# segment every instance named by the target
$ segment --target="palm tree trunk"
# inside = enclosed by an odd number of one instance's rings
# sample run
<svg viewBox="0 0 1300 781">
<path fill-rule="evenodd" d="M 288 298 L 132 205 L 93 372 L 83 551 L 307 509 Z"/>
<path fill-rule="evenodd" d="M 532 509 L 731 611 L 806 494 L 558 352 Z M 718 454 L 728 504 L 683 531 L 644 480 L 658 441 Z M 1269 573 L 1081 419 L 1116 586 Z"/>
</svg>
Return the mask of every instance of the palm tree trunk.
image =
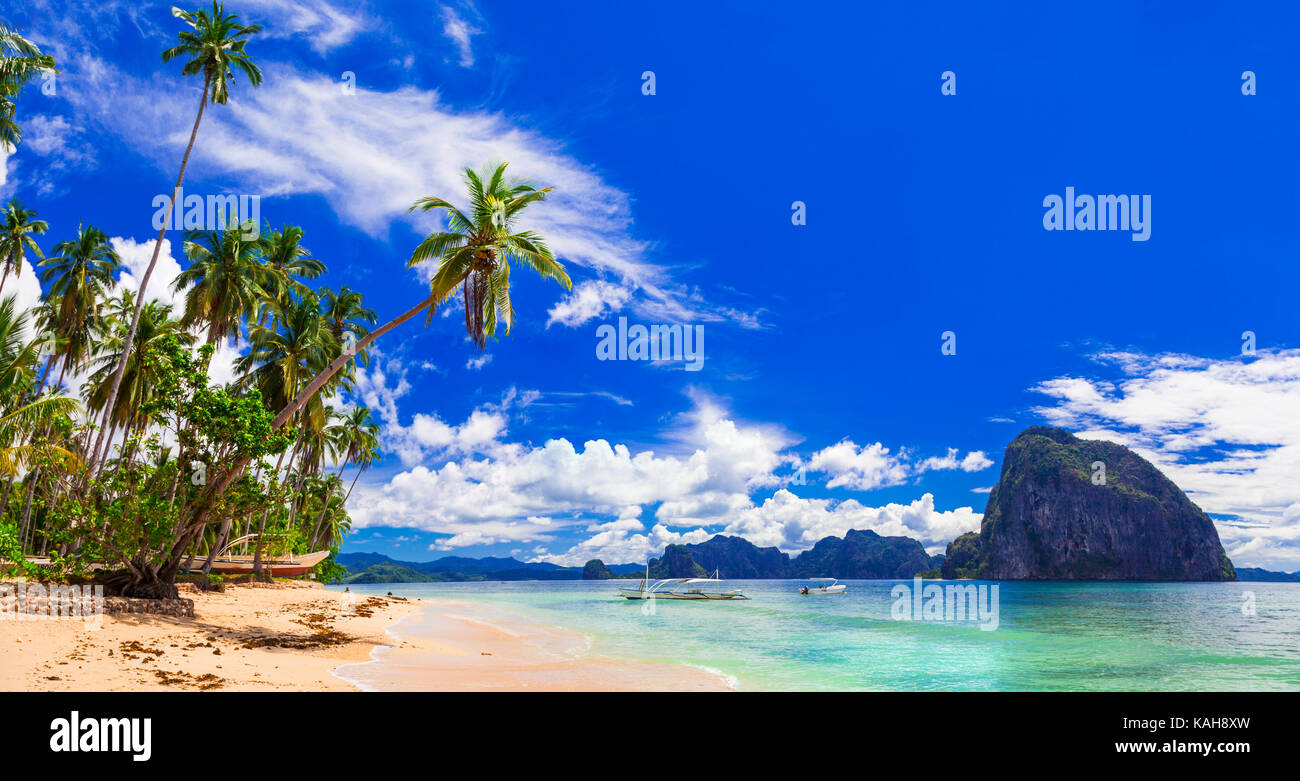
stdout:
<svg viewBox="0 0 1300 781">
<path fill-rule="evenodd" d="M 380 336 L 397 327 L 434 304 L 437 296 L 431 295 L 416 306 L 367 335 L 357 342 L 356 348 L 350 352 L 344 352 L 319 374 L 283 409 L 278 413 L 272 424 L 272 429 L 281 427 L 340 370 L 358 354 L 363 351 Z"/>
<path fill-rule="evenodd" d="M 254 551 L 253 574 L 261 574 L 261 536 L 264 532 L 267 519 L 271 508 L 268 506 L 262 516 L 259 526 L 257 544 Z M 273 484 L 278 484 L 279 472 L 286 450 L 279 455 L 273 479 Z M 297 446 L 296 441 L 294 449 L 296 452 Z M 293 460 L 291 456 L 290 463 L 291 465 Z M 299 440 L 302 438 L 300 433 Z"/>
<path fill-rule="evenodd" d="M 10 264 L 6 262 L 3 273 L 3 276 L 0 276 L 0 294 L 2 294 L 3 288 L 6 281 L 10 271 Z"/>
<path fill-rule="evenodd" d="M 40 470 L 38 466 L 33 472 L 29 480 L 28 490 L 26 495 L 23 513 L 20 530 L 20 540 L 26 535 L 29 527 L 33 498 L 35 490 L 40 474 Z"/>
<path fill-rule="evenodd" d="M 92 458 L 97 457 L 107 423 L 115 406 L 128 359 L 132 348 L 143 306 L 147 298 L 146 293 L 148 283 L 156 265 L 167 229 L 175 209 L 175 201 L 183 180 L 207 101 L 211 78 L 206 77 L 199 107 L 188 144 L 181 162 L 178 178 L 170 197 L 168 210 L 163 226 L 158 234 L 150 263 L 140 280 L 132 319 L 122 347 L 105 408 L 104 423 L 100 430 L 99 438 L 92 452 Z M 86 472 L 87 478 L 98 473 L 97 469 L 102 467 L 102 463 L 91 462 Z"/>
<path fill-rule="evenodd" d="M 366 467 L 364 465 L 359 468 L 352 482 L 346 495 L 345 494 L 344 505 L 348 501 L 353 490 L 362 473 L 365 471 Z"/>
<path fill-rule="evenodd" d="M 332 484 L 327 484 L 327 489 L 324 496 L 322 509 L 315 523 L 310 541 L 310 547 L 314 547 L 320 527 L 326 515 L 329 505 L 329 499 L 332 492 Z M 350 453 L 345 453 L 345 457 L 336 475 L 336 479 L 341 483 L 341 476 L 346 466 L 349 459 Z"/>
<path fill-rule="evenodd" d="M 0 501 L 0 522 L 3 522 L 4 515 L 7 511 L 8 503 L 13 485 L 17 474 L 9 476 L 6 480 L 5 488 L 3 493 L 3 497 Z"/>
</svg>

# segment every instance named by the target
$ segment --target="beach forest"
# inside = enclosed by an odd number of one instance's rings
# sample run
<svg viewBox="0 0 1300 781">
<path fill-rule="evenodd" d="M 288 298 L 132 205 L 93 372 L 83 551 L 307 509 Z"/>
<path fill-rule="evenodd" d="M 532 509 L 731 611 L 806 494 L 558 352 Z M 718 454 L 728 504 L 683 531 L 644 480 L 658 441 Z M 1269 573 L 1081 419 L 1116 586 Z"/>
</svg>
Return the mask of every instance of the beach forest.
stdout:
<svg viewBox="0 0 1300 781">
<path fill-rule="evenodd" d="M 234 218 L 181 232 L 183 272 L 173 280 L 153 276 L 170 224 L 162 219 L 149 266 L 133 288 L 122 285 L 122 258 L 96 222 L 91 199 L 79 224 L 51 224 L 41 218 L 41 203 L 14 199 L 4 205 L 0 247 L 0 576 L 96 581 L 116 595 L 174 598 L 179 574 L 210 572 L 214 556 L 233 540 L 247 539 L 255 574 L 261 574 L 263 558 L 337 548 L 350 527 L 346 504 L 361 474 L 380 457 L 379 425 L 352 396 L 357 368 L 367 366 L 374 341 L 416 316 L 427 327 L 441 306 L 462 304 L 470 351 L 510 331 L 514 315 L 509 292 L 512 263 L 568 288 L 571 280 L 541 235 L 517 227 L 518 215 L 544 201 L 550 189 L 514 180 L 504 163 L 464 173 L 465 192 L 425 196 L 410 206 L 430 232 L 405 258 L 391 258 L 391 271 L 428 265 L 428 295 L 383 324 L 361 290 L 320 285 L 330 260 L 287 213 L 259 223 Z M 275 41 L 218 2 L 192 10 L 172 9 L 176 43 L 159 54 L 179 82 L 202 88 L 165 214 L 175 208 L 206 112 L 235 111 L 230 95 L 263 85 L 256 50 Z M 23 144 L 24 97 L 60 63 L 0 20 L 0 142 L 10 151 Z M 40 305 L 25 311 L 6 288 L 28 263 L 40 277 Z M 218 346 L 245 341 L 232 382 L 215 383 L 210 364 Z M 311 574 L 330 580 L 339 568 L 331 555 Z M 170 307 L 151 294 L 168 286 L 184 304 Z M 142 202 L 140 222 L 149 221 L 157 209 Z M 85 377 L 76 396 L 70 392 L 71 377 Z"/>
</svg>

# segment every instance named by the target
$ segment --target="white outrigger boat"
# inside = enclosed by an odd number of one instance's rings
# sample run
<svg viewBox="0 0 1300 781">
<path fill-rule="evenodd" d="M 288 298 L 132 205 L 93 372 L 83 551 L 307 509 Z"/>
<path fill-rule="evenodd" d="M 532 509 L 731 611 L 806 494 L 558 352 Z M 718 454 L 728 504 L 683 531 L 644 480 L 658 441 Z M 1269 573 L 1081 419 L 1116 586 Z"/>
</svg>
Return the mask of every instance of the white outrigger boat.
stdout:
<svg viewBox="0 0 1300 781">
<path fill-rule="evenodd" d="M 826 585 L 810 586 L 802 586 L 799 590 L 799 595 L 827 595 L 844 594 L 846 591 L 846 586 L 842 584 L 838 584 L 836 578 L 811 578 L 807 580 L 815 582 L 826 582 Z"/>
<path fill-rule="evenodd" d="M 641 580 L 637 588 L 618 587 L 619 595 L 629 600 L 662 599 L 693 600 L 750 600 L 740 590 L 718 591 L 707 591 L 701 584 L 725 582 L 718 577 L 708 578 L 678 578 L 662 579 L 651 582 L 648 577 L 648 567 L 647 576 Z"/>
</svg>

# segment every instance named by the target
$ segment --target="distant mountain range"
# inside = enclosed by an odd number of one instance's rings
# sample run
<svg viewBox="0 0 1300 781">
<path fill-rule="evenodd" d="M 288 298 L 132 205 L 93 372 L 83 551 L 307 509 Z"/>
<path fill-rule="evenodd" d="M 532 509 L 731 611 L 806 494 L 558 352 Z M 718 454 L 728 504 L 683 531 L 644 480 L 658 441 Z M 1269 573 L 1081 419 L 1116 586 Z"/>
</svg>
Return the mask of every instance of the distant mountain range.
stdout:
<svg viewBox="0 0 1300 781">
<path fill-rule="evenodd" d="M 774 547 L 761 548 L 741 537 L 718 535 L 702 543 L 667 546 L 663 556 L 649 560 L 651 578 L 694 577 L 718 572 L 725 579 L 773 579 L 815 577 L 862 579 L 911 578 L 918 573 L 937 578 L 944 556 L 929 556 L 920 542 L 909 537 L 883 537 L 872 531 L 850 530 L 844 538 L 828 536 L 794 558 Z M 342 582 L 353 583 L 604 579 L 641 576 L 646 570 L 644 564 L 619 564 L 608 566 L 596 558 L 582 567 L 563 567 L 548 563 L 530 563 L 511 558 L 473 558 L 450 556 L 424 562 L 399 561 L 378 553 L 341 553 L 336 561 L 351 573 Z"/>
<path fill-rule="evenodd" d="M 1300 571 L 1288 573 L 1249 567 L 1240 567 L 1235 569 L 1238 581 L 1249 582 L 1300 582 Z"/>
<path fill-rule="evenodd" d="M 583 569 L 579 567 L 566 567 L 544 562 L 523 562 L 516 559 L 495 557 L 477 558 L 450 556 L 423 562 L 399 561 L 377 552 L 341 553 L 336 561 L 350 572 L 343 583 L 433 582 L 539 580 L 573 580 L 582 578 Z M 615 565 L 612 569 L 615 573 L 622 574 L 644 571 L 644 564 Z"/>
<path fill-rule="evenodd" d="M 910 578 L 918 574 L 937 577 L 944 556 L 930 557 L 918 540 L 904 536 L 883 537 L 871 530 L 849 530 L 843 538 L 828 536 L 818 541 L 812 548 L 793 557 L 775 547 L 760 548 L 742 537 L 717 535 L 701 543 L 667 546 L 662 557 L 650 560 L 650 577 L 655 578 L 701 577 L 717 572 L 725 579 L 777 579 L 819 577 L 832 577 L 846 579 L 877 579 Z M 588 578 L 603 565 L 598 559 L 587 563 Z"/>
</svg>

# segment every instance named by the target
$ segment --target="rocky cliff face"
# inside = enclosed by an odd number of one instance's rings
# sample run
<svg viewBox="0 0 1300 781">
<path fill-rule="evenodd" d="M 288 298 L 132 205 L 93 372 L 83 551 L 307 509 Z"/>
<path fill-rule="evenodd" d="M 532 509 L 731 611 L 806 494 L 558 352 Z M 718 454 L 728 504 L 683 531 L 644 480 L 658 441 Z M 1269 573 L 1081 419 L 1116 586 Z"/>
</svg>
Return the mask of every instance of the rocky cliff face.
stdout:
<svg viewBox="0 0 1300 781">
<path fill-rule="evenodd" d="M 826 537 L 816 543 L 814 547 L 800 554 L 792 563 L 792 577 L 816 577 L 823 576 L 850 579 L 876 579 L 909 578 L 932 567 L 931 558 L 918 540 L 907 537 L 883 537 L 871 530 L 849 530 L 844 538 Z"/>
<path fill-rule="evenodd" d="M 667 545 L 664 554 L 660 559 L 649 559 L 649 574 L 652 579 L 705 577 L 705 570 L 693 560 L 689 551 L 683 544 Z"/>
<path fill-rule="evenodd" d="M 845 579 L 877 579 L 908 578 L 936 567 L 941 563 L 940 558 L 927 555 L 921 542 L 907 537 L 883 537 L 868 530 L 849 530 L 843 538 L 828 536 L 817 542 L 813 548 L 793 558 L 774 547 L 760 548 L 741 537 L 718 535 L 702 543 L 668 546 L 662 559 L 651 559 L 651 577 L 704 577 L 718 571 L 725 579 L 769 579 L 819 577 L 833 577 Z"/>
<path fill-rule="evenodd" d="M 1083 440 L 1057 428 L 1033 427 L 1020 434 L 1006 449 L 999 482 L 991 492 L 978 538 L 965 534 L 947 548 L 944 576 L 996 579 L 1222 581 L 1235 579 L 1235 572 L 1222 547 L 1213 522 L 1178 487 L 1144 459 L 1123 446 L 1107 442 Z M 1105 484 L 1094 483 L 1098 463 L 1104 465 Z"/>
<path fill-rule="evenodd" d="M 591 559 L 583 567 L 582 580 L 597 580 L 610 579 L 615 576 L 600 559 Z"/>
<path fill-rule="evenodd" d="M 720 571 L 728 578 L 741 579 L 789 578 L 790 557 L 775 547 L 759 548 L 743 538 L 723 535 L 717 535 L 703 543 L 689 544 L 685 546 L 696 563 L 709 573 Z"/>
</svg>

